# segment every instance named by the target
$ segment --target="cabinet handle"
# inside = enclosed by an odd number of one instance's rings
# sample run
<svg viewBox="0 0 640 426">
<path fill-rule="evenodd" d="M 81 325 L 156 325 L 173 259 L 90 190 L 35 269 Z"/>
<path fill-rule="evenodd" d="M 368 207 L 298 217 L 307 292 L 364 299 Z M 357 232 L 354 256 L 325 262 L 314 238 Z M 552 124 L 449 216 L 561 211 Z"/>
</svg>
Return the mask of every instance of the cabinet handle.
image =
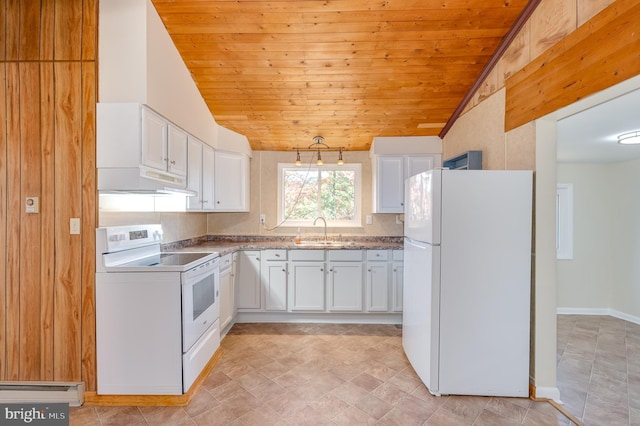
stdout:
<svg viewBox="0 0 640 426">
<path fill-rule="evenodd" d="M 281 270 L 284 272 L 286 272 L 286 269 L 284 268 Z"/>
<path fill-rule="evenodd" d="M 320 268 L 321 273 L 323 271 L 325 270 L 322 268 Z"/>
<path fill-rule="evenodd" d="M 255 259 L 258 261 L 261 259 L 258 257 Z"/>
<path fill-rule="evenodd" d="M 215 202 L 218 204 L 220 204 L 220 201 Z"/>
<path fill-rule="evenodd" d="M 368 269 L 368 272 L 372 272 L 372 269 Z"/>
<path fill-rule="evenodd" d="M 280 257 L 280 254 L 276 253 L 275 256 L 276 257 Z"/>
</svg>

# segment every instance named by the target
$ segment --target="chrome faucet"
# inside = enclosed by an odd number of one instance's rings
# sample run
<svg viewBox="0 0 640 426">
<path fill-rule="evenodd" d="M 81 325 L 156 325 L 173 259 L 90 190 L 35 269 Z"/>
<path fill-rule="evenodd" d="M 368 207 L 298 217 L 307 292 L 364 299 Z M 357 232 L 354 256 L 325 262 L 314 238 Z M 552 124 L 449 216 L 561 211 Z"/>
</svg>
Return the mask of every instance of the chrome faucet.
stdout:
<svg viewBox="0 0 640 426">
<path fill-rule="evenodd" d="M 314 220 L 313 225 L 315 226 L 317 221 L 321 219 L 323 221 L 324 225 L 324 243 L 326 246 L 327 242 L 327 225 L 326 220 L 322 217 L 318 217 Z"/>
</svg>

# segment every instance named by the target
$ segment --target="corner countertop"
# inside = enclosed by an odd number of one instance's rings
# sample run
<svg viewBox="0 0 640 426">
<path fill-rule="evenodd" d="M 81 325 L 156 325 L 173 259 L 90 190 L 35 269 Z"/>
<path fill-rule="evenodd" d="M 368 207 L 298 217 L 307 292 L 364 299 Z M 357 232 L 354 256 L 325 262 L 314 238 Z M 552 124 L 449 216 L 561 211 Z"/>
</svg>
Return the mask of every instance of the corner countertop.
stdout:
<svg viewBox="0 0 640 426">
<path fill-rule="evenodd" d="M 250 239 L 252 238 L 212 238 L 210 236 L 208 240 L 189 240 L 185 242 L 172 243 L 163 245 L 163 251 L 182 252 L 218 252 L 220 256 L 240 250 L 266 250 L 271 249 L 302 250 L 352 250 L 371 249 L 376 250 L 399 249 L 403 249 L 402 237 L 369 237 L 365 239 L 359 238 L 352 238 L 346 239 L 341 245 L 323 245 L 320 240 L 305 241 L 301 244 L 297 244 L 293 241 L 288 239 L 271 240 L 262 238 Z"/>
</svg>

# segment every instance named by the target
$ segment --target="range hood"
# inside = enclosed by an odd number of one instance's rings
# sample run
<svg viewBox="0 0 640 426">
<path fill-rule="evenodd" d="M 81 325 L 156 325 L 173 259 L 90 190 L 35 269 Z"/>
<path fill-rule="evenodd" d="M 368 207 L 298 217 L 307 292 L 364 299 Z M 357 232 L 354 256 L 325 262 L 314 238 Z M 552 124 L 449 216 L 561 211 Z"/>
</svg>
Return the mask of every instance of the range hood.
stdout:
<svg viewBox="0 0 640 426">
<path fill-rule="evenodd" d="M 98 168 L 98 191 L 102 194 L 131 194 L 154 195 L 172 195 L 197 196 L 195 192 L 185 189 L 185 182 L 184 178 L 177 178 L 173 176 L 144 168 L 145 167 L 123 167 L 119 168 Z"/>
</svg>

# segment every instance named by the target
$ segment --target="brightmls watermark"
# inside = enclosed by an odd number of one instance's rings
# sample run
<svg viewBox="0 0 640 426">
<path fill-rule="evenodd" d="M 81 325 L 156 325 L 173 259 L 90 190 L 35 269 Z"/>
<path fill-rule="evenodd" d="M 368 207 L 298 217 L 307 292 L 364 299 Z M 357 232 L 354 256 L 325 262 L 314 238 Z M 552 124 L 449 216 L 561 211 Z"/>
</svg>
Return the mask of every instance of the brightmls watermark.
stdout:
<svg viewBox="0 0 640 426">
<path fill-rule="evenodd" d="M 22 404 L 0 404 L 0 426 L 30 425 L 39 426 L 69 426 L 69 405 L 66 403 L 50 403 L 42 404 L 24 403 Z"/>
</svg>

